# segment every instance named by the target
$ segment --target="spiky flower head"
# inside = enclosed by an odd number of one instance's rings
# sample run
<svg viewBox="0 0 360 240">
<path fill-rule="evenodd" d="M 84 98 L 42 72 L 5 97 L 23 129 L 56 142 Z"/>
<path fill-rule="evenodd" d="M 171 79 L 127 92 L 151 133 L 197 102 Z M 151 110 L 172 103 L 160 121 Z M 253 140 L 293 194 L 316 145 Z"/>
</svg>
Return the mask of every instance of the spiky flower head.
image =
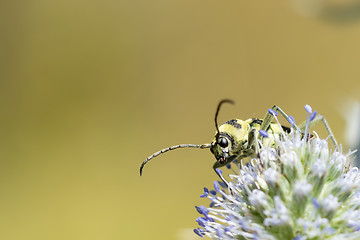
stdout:
<svg viewBox="0 0 360 240">
<path fill-rule="evenodd" d="M 310 106 L 305 106 L 308 113 L 305 135 L 297 128 L 293 128 L 289 134 L 284 133 L 275 147 L 262 146 L 259 156 L 246 165 L 235 163 L 236 167 L 228 177 L 229 181 L 227 186 L 221 182 L 214 181 L 214 190 L 205 189 L 201 197 L 206 197 L 211 200 L 210 207 L 195 207 L 202 216 L 195 220 L 201 226 L 193 231 L 201 237 L 206 235 L 214 239 L 259 239 L 263 240 L 288 239 L 300 240 L 311 239 L 360 239 L 360 171 L 356 168 L 350 168 L 349 164 L 351 156 L 342 153 L 339 147 L 329 148 L 328 141 L 317 136 L 307 135 L 308 128 L 314 116 Z M 295 120 L 291 117 L 289 122 L 295 124 Z"/>
</svg>

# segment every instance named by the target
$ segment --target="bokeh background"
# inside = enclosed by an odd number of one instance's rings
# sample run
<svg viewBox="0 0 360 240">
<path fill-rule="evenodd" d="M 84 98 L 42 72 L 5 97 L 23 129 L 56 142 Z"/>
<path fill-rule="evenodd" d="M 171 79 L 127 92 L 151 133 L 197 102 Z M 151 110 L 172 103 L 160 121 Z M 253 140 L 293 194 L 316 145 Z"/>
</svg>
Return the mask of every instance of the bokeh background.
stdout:
<svg viewBox="0 0 360 240">
<path fill-rule="evenodd" d="M 4 0 L 0 2 L 0 240 L 84 239 L 88 240 L 121 239 L 198 239 L 191 231 L 197 227 L 195 205 L 207 205 L 209 201 L 199 198 L 204 186 L 211 187 L 213 180 L 217 179 L 212 170 L 214 159 L 209 150 L 178 150 L 153 160 L 144 170 L 144 175 L 139 177 L 139 166 L 146 157 L 161 148 L 180 143 L 209 143 L 215 134 L 214 115 L 217 103 L 224 98 L 234 99 L 238 104 L 224 106 L 219 116 L 219 123 L 234 118 L 263 117 L 267 109 L 276 103 L 300 122 L 305 118 L 303 106 L 309 104 L 326 116 L 339 142 L 345 144 L 343 135 L 346 123 L 343 117 L 347 99 L 360 99 L 360 21 L 359 2 L 354 0 L 331 1 L 321 0 L 296 1 L 274 0 L 269 1 L 217 0 L 65 0 L 61 1 L 43 0 L 16 1 Z M 320 125 L 316 130 L 323 134 L 323 129 Z"/>
</svg>

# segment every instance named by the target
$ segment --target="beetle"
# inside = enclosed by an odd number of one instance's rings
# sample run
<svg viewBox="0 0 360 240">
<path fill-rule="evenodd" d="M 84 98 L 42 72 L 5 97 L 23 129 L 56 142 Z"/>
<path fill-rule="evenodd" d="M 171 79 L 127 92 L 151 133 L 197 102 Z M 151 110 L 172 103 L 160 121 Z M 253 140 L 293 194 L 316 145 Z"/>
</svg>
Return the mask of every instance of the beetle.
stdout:
<svg viewBox="0 0 360 240">
<path fill-rule="evenodd" d="M 251 118 L 246 120 L 232 119 L 219 126 L 217 120 L 219 111 L 223 103 L 229 103 L 234 104 L 233 100 L 225 99 L 219 102 L 215 115 L 215 123 L 216 131 L 215 136 L 211 144 L 203 144 L 199 145 L 193 144 L 181 144 L 172 146 L 161 150 L 149 156 L 140 166 L 140 175 L 142 175 L 143 168 L 150 160 L 168 151 L 183 148 L 197 148 L 202 149 L 209 148 L 215 157 L 216 161 L 213 168 L 217 174 L 226 185 L 227 183 L 223 176 L 216 170 L 236 160 L 240 160 L 249 157 L 256 157 L 260 150 L 261 146 L 276 147 L 276 141 L 282 138 L 284 133 L 290 133 L 291 128 L 282 125 L 278 122 L 273 122 L 279 112 L 296 130 L 301 131 L 303 136 L 312 137 L 313 135 L 307 133 L 308 127 L 313 125 L 320 121 L 322 121 L 331 139 L 336 147 L 338 146 L 334 136 L 325 118 L 316 112 L 317 111 L 312 112 L 311 107 L 307 104 L 305 108 L 310 115 L 305 122 L 297 126 L 293 118 L 289 116 L 279 107 L 275 105 L 270 109 L 268 111 L 263 119 L 255 118 Z"/>
</svg>

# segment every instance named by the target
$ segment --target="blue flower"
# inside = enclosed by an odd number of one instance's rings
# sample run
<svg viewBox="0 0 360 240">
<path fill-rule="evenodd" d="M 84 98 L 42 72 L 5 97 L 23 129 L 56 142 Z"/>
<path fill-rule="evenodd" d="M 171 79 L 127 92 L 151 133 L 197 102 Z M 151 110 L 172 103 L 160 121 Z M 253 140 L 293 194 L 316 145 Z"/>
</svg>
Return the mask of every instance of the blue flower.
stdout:
<svg viewBox="0 0 360 240">
<path fill-rule="evenodd" d="M 320 138 L 315 134 L 308 137 L 297 128 L 292 128 L 291 133 L 284 133 L 280 139 L 276 139 L 278 146 L 271 148 L 262 148 L 259 155 L 246 165 L 236 164 L 230 169 L 233 173 L 228 176 L 228 187 L 220 185 L 221 183 L 214 181 L 214 190 L 205 190 L 202 196 L 210 199 L 211 203 L 209 209 L 203 206 L 196 207 L 199 213 L 203 215 L 196 220 L 200 227 L 194 230 L 196 234 L 202 237 L 206 235 L 214 239 L 263 239 L 267 240 L 284 239 L 302 240 L 307 239 L 360 239 L 360 171 L 355 167 L 350 169 L 351 153 L 343 154 L 340 149 L 331 150 L 328 145 L 328 141 Z M 307 112 L 306 129 L 308 129 L 312 120 L 316 119 L 316 113 L 308 104 L 305 108 Z M 289 122 L 294 126 L 295 120 L 289 116 Z M 274 116 L 278 114 L 270 111 Z"/>
</svg>

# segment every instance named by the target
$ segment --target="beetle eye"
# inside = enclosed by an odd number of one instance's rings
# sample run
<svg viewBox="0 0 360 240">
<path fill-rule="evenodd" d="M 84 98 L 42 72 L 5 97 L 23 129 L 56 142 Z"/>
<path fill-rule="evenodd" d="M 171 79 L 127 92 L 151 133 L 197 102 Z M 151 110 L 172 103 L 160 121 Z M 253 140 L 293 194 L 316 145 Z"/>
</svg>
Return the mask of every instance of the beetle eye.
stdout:
<svg viewBox="0 0 360 240">
<path fill-rule="evenodd" d="M 222 138 L 219 139 L 218 143 L 220 147 L 224 148 L 228 146 L 228 140 L 227 139 L 222 137 Z"/>
</svg>

